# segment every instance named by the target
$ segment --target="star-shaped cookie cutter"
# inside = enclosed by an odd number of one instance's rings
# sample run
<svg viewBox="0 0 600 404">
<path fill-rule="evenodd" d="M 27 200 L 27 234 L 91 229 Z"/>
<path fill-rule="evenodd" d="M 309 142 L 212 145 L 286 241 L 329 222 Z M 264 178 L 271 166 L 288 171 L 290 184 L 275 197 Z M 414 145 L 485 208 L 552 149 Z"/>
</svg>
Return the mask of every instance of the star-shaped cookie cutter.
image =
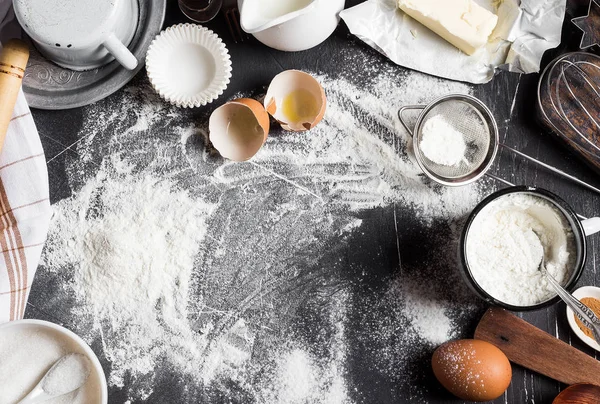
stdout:
<svg viewBox="0 0 600 404">
<path fill-rule="evenodd" d="M 570 21 L 584 33 L 580 44 L 580 49 L 585 49 L 595 45 L 600 45 L 600 4 L 595 0 L 591 0 L 589 5 L 588 14 L 585 16 L 574 18 Z"/>
</svg>

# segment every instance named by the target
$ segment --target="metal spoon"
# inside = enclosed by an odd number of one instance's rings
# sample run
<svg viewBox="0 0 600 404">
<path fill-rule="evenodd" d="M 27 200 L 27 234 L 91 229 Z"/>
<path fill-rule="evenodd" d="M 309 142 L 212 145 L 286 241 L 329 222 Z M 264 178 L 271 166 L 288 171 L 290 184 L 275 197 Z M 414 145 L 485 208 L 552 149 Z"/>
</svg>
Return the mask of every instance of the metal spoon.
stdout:
<svg viewBox="0 0 600 404">
<path fill-rule="evenodd" d="M 70 353 L 58 359 L 29 394 L 16 404 L 34 404 L 43 402 L 72 392 L 84 385 L 88 378 L 90 373 L 90 366 L 89 359 L 84 355 L 76 353 Z"/>
<path fill-rule="evenodd" d="M 584 304 L 563 288 L 547 270 L 545 266 L 545 253 L 543 253 L 540 261 L 539 268 L 540 272 L 544 275 L 557 294 L 573 311 L 576 315 L 583 323 L 585 325 L 592 330 L 595 339 L 598 344 L 600 344 L 600 320 L 590 308 Z"/>
</svg>

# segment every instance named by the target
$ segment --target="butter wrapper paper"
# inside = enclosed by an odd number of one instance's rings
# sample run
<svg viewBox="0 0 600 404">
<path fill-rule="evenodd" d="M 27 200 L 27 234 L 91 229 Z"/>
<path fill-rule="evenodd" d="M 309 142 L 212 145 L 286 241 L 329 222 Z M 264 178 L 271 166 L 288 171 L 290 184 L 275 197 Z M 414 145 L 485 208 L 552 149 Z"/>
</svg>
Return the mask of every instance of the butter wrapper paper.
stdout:
<svg viewBox="0 0 600 404">
<path fill-rule="evenodd" d="M 398 8 L 395 0 L 369 0 L 354 7 L 342 11 L 341 16 L 353 34 L 397 64 L 435 76 L 478 84 L 488 82 L 492 79 L 497 68 L 519 73 L 533 73 L 539 71 L 542 57 L 545 51 L 559 45 L 567 0 L 479 0 L 477 3 L 498 15 L 498 23 L 487 44 L 470 57 L 421 24 L 407 15 Z"/>
</svg>

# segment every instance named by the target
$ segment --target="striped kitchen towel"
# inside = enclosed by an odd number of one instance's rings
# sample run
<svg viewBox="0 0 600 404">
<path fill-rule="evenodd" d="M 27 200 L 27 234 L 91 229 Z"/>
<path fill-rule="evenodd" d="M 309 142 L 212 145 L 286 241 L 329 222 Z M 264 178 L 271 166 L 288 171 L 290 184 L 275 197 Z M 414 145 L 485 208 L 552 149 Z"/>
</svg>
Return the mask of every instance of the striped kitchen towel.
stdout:
<svg viewBox="0 0 600 404">
<path fill-rule="evenodd" d="M 0 156 L 0 323 L 23 318 L 29 293 L 47 234 L 51 215 L 49 196 L 48 176 L 45 157 L 37 130 L 24 96 L 21 90 L 16 104 Z M 10 1 L 0 0 L 0 41 L 14 37 L 15 30 Z"/>
</svg>

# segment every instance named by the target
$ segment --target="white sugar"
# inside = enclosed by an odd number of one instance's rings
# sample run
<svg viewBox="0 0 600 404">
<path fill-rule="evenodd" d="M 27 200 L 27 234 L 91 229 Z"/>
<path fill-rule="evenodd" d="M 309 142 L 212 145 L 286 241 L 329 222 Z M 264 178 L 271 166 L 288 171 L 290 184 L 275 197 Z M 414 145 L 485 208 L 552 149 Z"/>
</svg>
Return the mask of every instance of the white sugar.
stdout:
<svg viewBox="0 0 600 404">
<path fill-rule="evenodd" d="M 31 326 L 24 329 L 13 327 L 0 331 L 0 383 L 1 389 L 0 404 L 13 404 L 19 401 L 35 387 L 50 368 L 63 356 L 72 352 L 78 352 L 80 348 L 75 343 L 56 332 Z M 100 404 L 100 389 L 98 376 L 94 371 L 82 387 L 70 393 L 44 402 L 50 404 Z M 79 368 L 68 366 L 65 372 L 61 371 L 55 374 L 56 378 L 50 380 L 52 390 L 59 393 L 71 382 L 70 377 L 79 378 L 81 374 Z"/>
<path fill-rule="evenodd" d="M 42 388 L 46 393 L 56 396 L 63 395 L 74 391 L 84 385 L 90 373 L 90 366 L 89 361 L 86 356 L 79 354 L 75 354 L 71 353 L 58 360 L 43 379 Z"/>
</svg>

